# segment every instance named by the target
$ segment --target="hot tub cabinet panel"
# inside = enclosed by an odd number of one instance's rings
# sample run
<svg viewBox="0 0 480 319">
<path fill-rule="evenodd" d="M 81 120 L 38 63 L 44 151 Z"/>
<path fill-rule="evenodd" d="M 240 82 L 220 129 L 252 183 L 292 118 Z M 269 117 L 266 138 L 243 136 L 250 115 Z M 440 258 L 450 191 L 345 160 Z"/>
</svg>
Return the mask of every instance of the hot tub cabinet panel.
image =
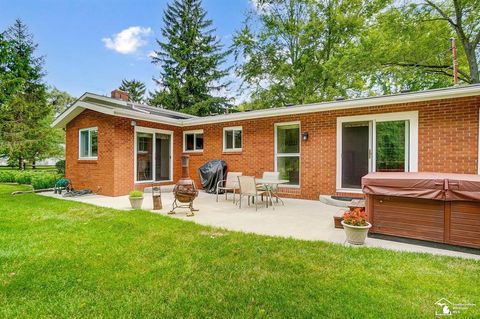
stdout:
<svg viewBox="0 0 480 319">
<path fill-rule="evenodd" d="M 480 248 L 480 203 L 474 202 L 451 202 L 451 214 L 449 238 L 449 243 L 457 245 Z"/>
<path fill-rule="evenodd" d="M 444 214 L 443 203 L 430 200 L 385 196 L 373 196 L 373 200 L 374 214 L 369 213 L 372 226 L 371 232 L 403 237 L 407 237 L 438 242 L 443 242 L 444 238 Z"/>
<path fill-rule="evenodd" d="M 367 199 L 367 213 L 372 224 L 371 233 L 382 234 L 431 241 L 475 248 L 480 248 L 480 201 L 474 197 L 470 201 L 468 196 L 449 195 L 449 189 L 455 187 L 455 192 L 462 188 L 462 182 L 458 183 L 458 179 L 469 180 L 468 175 L 450 174 L 444 177 L 439 174 L 433 175 L 434 180 L 429 183 L 424 180 L 432 178 L 432 174 L 413 173 L 373 173 L 364 177 L 364 189 Z M 474 185 L 469 181 L 469 193 L 476 192 Z M 456 178 L 449 188 L 448 177 L 452 179 L 452 175 Z M 479 176 L 475 175 L 471 179 L 478 182 Z M 400 186 L 396 181 L 399 177 L 401 179 Z M 412 181 L 406 182 L 410 174 Z M 416 183 L 416 179 L 423 179 L 420 183 Z M 480 182 L 477 189 L 480 195 Z M 438 188 L 441 184 L 442 189 L 440 193 Z M 388 183 L 390 177 L 392 182 Z"/>
</svg>

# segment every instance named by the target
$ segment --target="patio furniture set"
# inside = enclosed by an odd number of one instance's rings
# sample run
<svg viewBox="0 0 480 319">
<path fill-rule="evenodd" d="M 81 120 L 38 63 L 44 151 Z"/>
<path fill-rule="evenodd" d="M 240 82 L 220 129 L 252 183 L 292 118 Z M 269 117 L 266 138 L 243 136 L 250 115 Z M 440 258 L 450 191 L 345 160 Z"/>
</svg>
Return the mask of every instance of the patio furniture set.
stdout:
<svg viewBox="0 0 480 319">
<path fill-rule="evenodd" d="M 288 180 L 280 179 L 280 172 L 264 172 L 262 178 L 258 179 L 254 176 L 245 176 L 240 172 L 228 172 L 225 180 L 222 180 L 217 183 L 216 194 L 216 200 L 218 203 L 219 194 L 224 191 L 225 195 L 225 198 L 228 199 L 228 192 L 233 192 L 233 203 L 238 205 L 240 209 L 242 206 L 242 199 L 247 198 L 248 206 L 250 203 L 255 204 L 256 211 L 258 210 L 259 196 L 261 202 L 265 203 L 266 208 L 270 205 L 274 210 L 274 198 L 276 203 L 281 202 L 282 206 L 284 203 L 278 194 L 278 186 L 289 182 Z M 237 191 L 239 195 L 238 201 L 236 201 L 236 195 Z M 264 196 L 266 199 L 264 202 Z"/>
</svg>

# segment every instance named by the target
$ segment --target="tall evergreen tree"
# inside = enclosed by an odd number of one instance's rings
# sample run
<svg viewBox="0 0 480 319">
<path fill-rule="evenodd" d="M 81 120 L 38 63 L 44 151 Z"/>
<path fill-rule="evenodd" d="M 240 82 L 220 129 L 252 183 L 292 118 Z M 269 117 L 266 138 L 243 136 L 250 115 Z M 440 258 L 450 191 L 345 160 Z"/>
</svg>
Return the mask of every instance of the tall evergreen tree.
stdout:
<svg viewBox="0 0 480 319">
<path fill-rule="evenodd" d="M 139 103 L 143 103 L 145 98 L 145 96 L 146 88 L 144 83 L 135 79 L 129 80 L 124 79 L 121 84 L 119 88 L 121 90 L 128 93 L 128 95 L 129 101 Z"/>
<path fill-rule="evenodd" d="M 213 114 L 222 113 L 229 104 L 229 99 L 223 95 L 230 83 L 224 80 L 230 68 L 221 68 L 230 50 L 224 50 L 219 40 L 213 33 L 217 30 L 212 27 L 212 20 L 207 18 L 207 12 L 203 9 L 201 0 L 174 0 L 167 8 L 164 13 L 162 34 L 165 40 L 157 40 L 159 48 L 152 57 L 152 63 L 161 66 L 160 78 L 154 79 L 161 88 L 151 96 L 150 103 L 169 109 L 203 116 Z"/>
<path fill-rule="evenodd" d="M 17 21 L 2 34 L 4 41 L 0 43 L 3 49 L 7 48 L 9 53 L 2 63 L 0 69 L 3 73 L 0 77 L 7 80 L 1 82 L 2 100 L 0 100 L 0 153 L 7 156 L 10 161 L 17 160 L 20 169 L 24 167 L 24 160 L 27 159 L 33 162 L 37 159 L 52 155 L 59 151 L 58 144 L 62 141 L 50 138 L 52 134 L 56 134 L 49 126 L 53 116 L 52 107 L 47 102 L 47 96 L 46 87 L 43 81 L 44 74 L 43 69 L 43 57 L 35 56 L 35 51 L 37 47 L 26 25 L 21 20 Z M 44 143 L 48 136 L 54 146 L 48 148 Z M 39 147 L 42 142 L 43 147 Z"/>
</svg>

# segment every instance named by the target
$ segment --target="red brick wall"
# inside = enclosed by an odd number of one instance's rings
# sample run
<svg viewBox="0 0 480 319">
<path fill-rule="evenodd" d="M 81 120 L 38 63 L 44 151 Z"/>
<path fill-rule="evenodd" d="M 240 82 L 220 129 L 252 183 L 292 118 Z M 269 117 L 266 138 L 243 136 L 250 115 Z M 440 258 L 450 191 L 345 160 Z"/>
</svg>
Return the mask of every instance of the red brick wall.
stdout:
<svg viewBox="0 0 480 319">
<path fill-rule="evenodd" d="M 131 124 L 132 120 L 103 114 L 89 110 L 85 110 L 67 125 L 66 134 L 66 176 L 71 179 L 74 188 L 79 189 L 88 188 L 101 194 L 113 196 L 124 195 L 135 189 L 141 190 L 145 187 L 152 186 L 152 183 L 134 183 L 134 128 Z M 78 160 L 78 139 L 79 129 L 98 126 L 98 160 Z M 181 166 L 178 164 L 182 149 L 182 133 L 181 128 L 141 121 L 136 121 L 137 126 L 141 126 L 173 131 L 173 147 L 174 181 L 180 178 Z M 153 185 L 171 184 L 171 182 L 160 182 Z"/>
<path fill-rule="evenodd" d="M 229 171 L 240 171 L 247 175 L 261 176 L 264 171 L 272 171 L 274 167 L 274 124 L 280 122 L 301 121 L 301 132 L 309 132 L 308 141 L 301 141 L 301 188 L 289 190 L 291 196 L 313 199 L 317 199 L 320 194 L 336 194 L 336 135 L 337 117 L 396 112 L 419 111 L 419 120 L 418 171 L 427 171 L 466 173 L 477 174 L 478 129 L 480 97 L 463 98 L 351 109 L 257 119 L 188 127 L 183 130 L 204 129 L 204 152 L 199 154 L 191 154 L 190 172 L 199 184 L 197 168 L 210 159 L 222 159 L 226 161 Z M 243 126 L 243 152 L 233 154 L 223 153 L 223 127 Z"/>
<path fill-rule="evenodd" d="M 463 98 L 332 111 L 221 123 L 181 128 L 139 121 L 137 125 L 174 131 L 174 181 L 179 180 L 181 172 L 180 159 L 183 140 L 182 132 L 187 130 L 204 129 L 204 152 L 190 154 L 190 174 L 200 186 L 197 170 L 202 164 L 211 159 L 223 159 L 227 162 L 229 171 L 240 171 L 247 175 L 253 175 L 260 177 L 263 171 L 272 171 L 274 167 L 274 124 L 280 122 L 301 121 L 301 132 L 309 131 L 309 140 L 301 142 L 301 188 L 291 190 L 291 196 L 315 199 L 321 194 L 334 194 L 336 190 L 336 133 L 337 117 L 395 112 L 419 111 L 419 124 L 418 167 L 419 171 L 431 171 L 465 173 L 477 174 L 478 129 L 480 97 Z M 102 194 L 113 195 L 124 195 L 134 188 L 141 189 L 149 184 L 134 184 L 133 138 L 133 129 L 129 119 L 104 115 L 91 111 L 85 111 L 67 125 L 67 176 L 72 179 L 76 188 L 90 188 L 95 191 L 99 185 Z M 99 155 L 97 162 L 78 161 L 78 128 L 99 126 Z M 223 127 L 243 126 L 243 151 L 239 153 L 223 153 Z"/>
</svg>

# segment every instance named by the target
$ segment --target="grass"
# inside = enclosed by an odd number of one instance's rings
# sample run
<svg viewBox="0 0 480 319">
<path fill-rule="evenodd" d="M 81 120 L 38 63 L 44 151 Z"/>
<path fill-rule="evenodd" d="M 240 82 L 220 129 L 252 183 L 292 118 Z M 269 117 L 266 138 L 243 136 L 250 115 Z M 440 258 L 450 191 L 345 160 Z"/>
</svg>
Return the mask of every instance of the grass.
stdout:
<svg viewBox="0 0 480 319">
<path fill-rule="evenodd" d="M 475 318 L 480 316 L 480 262 L 425 254 L 403 253 L 377 249 L 345 247 L 328 243 L 302 241 L 245 234 L 206 227 L 144 211 L 120 211 L 30 194 L 13 196 L 8 195 L 22 185 L 0 185 L 0 317 L 38 318 L 43 317 L 81 318 L 88 317 L 137 317 L 154 318 L 177 317 L 256 318 L 315 317 L 344 318 L 433 318 L 435 300 L 444 297 L 455 303 L 467 302 L 479 304 L 465 313 L 461 318 Z"/>
<path fill-rule="evenodd" d="M 26 170 L 29 171 L 33 170 L 50 171 L 56 171 L 56 167 L 54 165 L 50 166 L 44 165 L 46 166 L 36 166 L 36 168 L 34 170 L 31 165 L 27 165 Z M 12 170 L 16 171 L 19 170 L 18 167 L 4 166 L 0 166 L 0 171 L 5 170 Z"/>
</svg>

